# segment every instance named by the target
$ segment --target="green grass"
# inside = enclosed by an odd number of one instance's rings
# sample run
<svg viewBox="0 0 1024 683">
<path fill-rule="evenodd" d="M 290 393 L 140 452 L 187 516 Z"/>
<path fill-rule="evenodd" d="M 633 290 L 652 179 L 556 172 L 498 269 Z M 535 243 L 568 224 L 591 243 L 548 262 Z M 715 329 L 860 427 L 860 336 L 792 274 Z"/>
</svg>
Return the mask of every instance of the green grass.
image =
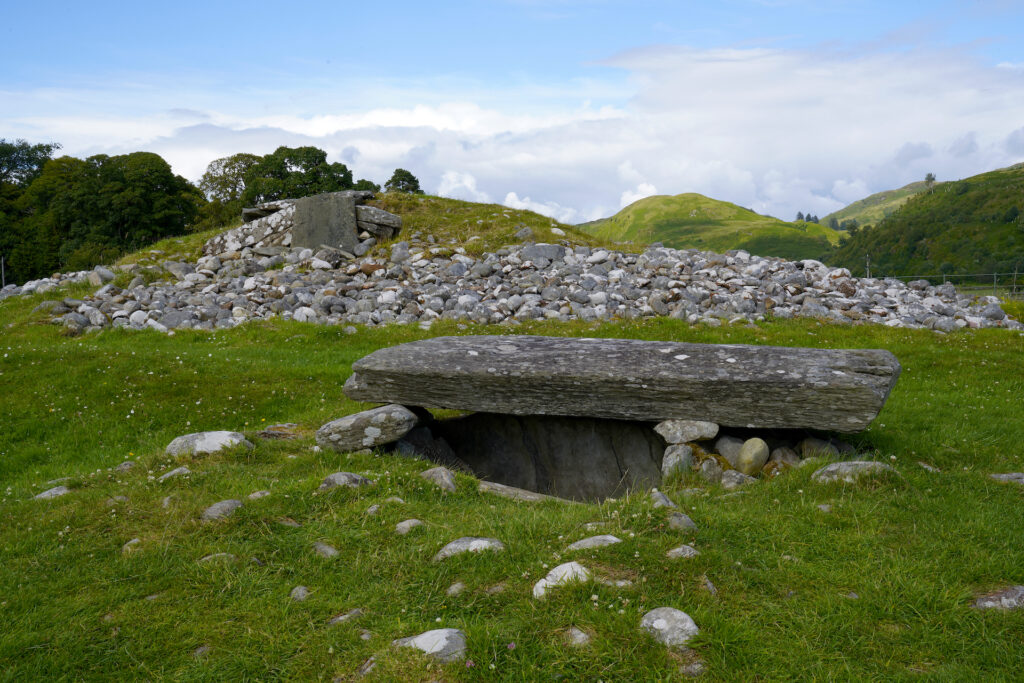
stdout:
<svg viewBox="0 0 1024 683">
<path fill-rule="evenodd" d="M 840 224 L 848 220 L 856 220 L 859 226 L 875 225 L 884 218 L 893 214 L 909 200 L 929 188 L 928 184 L 924 181 L 918 181 L 906 185 L 898 189 L 876 193 L 862 199 L 853 202 L 847 206 L 824 217 L 820 220 L 823 225 L 829 225 L 830 219 L 835 218 Z"/>
<path fill-rule="evenodd" d="M 635 202 L 612 217 L 577 226 L 582 230 L 604 239 L 639 243 L 660 242 L 674 248 L 693 248 L 722 252 L 732 249 L 744 249 L 761 256 L 778 256 L 790 259 L 818 258 L 839 240 L 839 233 L 819 224 L 802 222 L 789 223 L 769 216 L 763 216 L 733 204 L 716 200 L 698 194 L 691 193 L 672 196 L 653 196 Z"/>
<path fill-rule="evenodd" d="M 757 326 L 690 327 L 674 320 L 486 328 L 441 323 L 429 331 L 392 325 L 347 335 L 339 329 L 276 320 L 214 333 L 179 331 L 174 336 L 116 330 L 69 339 L 32 310 L 42 296 L 0 302 L 0 483 L 0 680 L 90 679 L 261 680 L 353 679 L 364 660 L 378 658 L 371 680 L 681 680 L 680 658 L 637 631 L 644 611 L 668 605 L 687 611 L 703 630 L 693 646 L 708 667 L 707 680 L 1011 680 L 1019 678 L 1024 613 L 977 612 L 968 606 L 975 593 L 1024 582 L 1024 489 L 991 481 L 988 473 L 1023 470 L 1024 336 L 994 329 L 950 334 L 777 320 Z M 850 439 L 866 456 L 893 463 L 901 477 L 858 486 L 819 486 L 806 467 L 754 485 L 742 496 L 682 497 L 694 479 L 671 480 L 663 488 L 701 527 L 694 536 L 670 530 L 642 493 L 599 505 L 524 504 L 478 493 L 471 477 L 458 475 L 459 491 L 445 495 L 416 476 L 430 465 L 383 453 L 352 455 L 313 451 L 312 431 L 329 420 L 368 406 L 347 400 L 341 389 L 354 361 L 377 348 L 440 334 L 513 332 L 795 346 L 888 348 L 905 368 L 882 414 L 869 430 Z M 443 625 L 465 629 L 473 664 L 438 665 L 410 650 L 393 650 L 389 641 Z M 165 444 L 181 433 L 209 429 L 242 430 L 257 448 L 174 462 L 163 455 Z M 552 566 L 568 559 L 635 580 L 627 589 L 593 583 L 556 591 L 542 603 L 530 598 L 530 586 Z M 495 536 L 508 544 L 506 553 L 428 561 L 442 545 L 462 535 Z M 617 546 L 567 556 L 564 546 L 590 534 L 582 526 L 594 520 L 625 541 Z M 377 481 L 372 488 L 312 494 L 325 474 L 339 470 L 362 473 Z M 225 498 L 242 498 L 246 505 L 223 523 L 198 522 L 203 508 Z M 298 422 L 300 439 L 265 442 L 254 435 L 261 425 Z M 53 479 L 68 476 L 74 492 L 51 502 L 31 499 Z M 572 624 L 593 633 L 587 648 L 567 648 L 561 631 Z M 702 551 L 692 560 L 668 561 L 663 554 L 685 541 Z M 359 606 L 367 614 L 350 624 L 328 627 L 328 617 Z M 159 484 L 152 478 L 184 462 L 193 475 Z M 426 523 L 403 538 L 393 533 L 395 523 L 415 516 Z M 342 555 L 327 561 L 311 552 L 315 541 L 332 543 Z M 406 500 L 367 517 L 365 509 L 393 494 Z M 290 601 L 288 591 L 301 583 L 313 592 L 303 604 Z M 196 563 L 214 551 L 233 553 L 237 562 Z M 457 579 L 469 586 L 460 597 L 447 597 L 444 590 Z M 126 458 L 139 463 L 126 475 L 109 470 Z M 256 502 L 244 498 L 260 488 L 273 494 Z M 914 464 L 920 459 L 943 470 L 933 475 Z M 137 536 L 136 551 L 122 554 L 122 544 Z M 701 588 L 705 575 L 718 588 L 715 596 Z M 505 591 L 492 596 L 486 589 L 504 581 Z"/>
</svg>

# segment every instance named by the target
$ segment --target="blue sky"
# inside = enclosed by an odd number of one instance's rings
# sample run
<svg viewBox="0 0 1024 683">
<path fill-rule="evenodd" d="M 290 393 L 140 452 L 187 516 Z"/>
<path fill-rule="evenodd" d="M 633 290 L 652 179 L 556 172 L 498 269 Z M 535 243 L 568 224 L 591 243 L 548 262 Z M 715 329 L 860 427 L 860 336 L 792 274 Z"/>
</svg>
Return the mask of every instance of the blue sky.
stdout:
<svg viewBox="0 0 1024 683">
<path fill-rule="evenodd" d="M 357 176 L 383 181 L 398 165 L 413 170 L 430 192 L 535 209 L 574 222 L 605 215 L 646 194 L 696 191 L 789 219 L 798 209 L 823 214 L 860 196 L 915 180 L 930 171 L 942 178 L 961 177 L 1024 159 L 1024 3 L 1007 1 L 883 2 L 768 0 L 701 2 L 569 0 L 519 0 L 437 3 L 209 2 L 7 3 L 0 33 L 0 137 L 61 142 L 72 156 L 146 149 L 160 153 L 183 175 L 196 180 L 211 159 L 242 151 L 266 153 L 281 145 L 314 144 L 352 167 Z"/>
</svg>

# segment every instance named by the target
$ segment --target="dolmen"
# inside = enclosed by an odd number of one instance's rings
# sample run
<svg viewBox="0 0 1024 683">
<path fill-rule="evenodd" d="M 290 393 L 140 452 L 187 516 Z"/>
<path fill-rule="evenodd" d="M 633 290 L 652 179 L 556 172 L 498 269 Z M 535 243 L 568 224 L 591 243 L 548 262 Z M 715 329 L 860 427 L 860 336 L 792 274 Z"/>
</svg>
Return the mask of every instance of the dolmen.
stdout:
<svg viewBox="0 0 1024 683">
<path fill-rule="evenodd" d="M 439 337 L 381 349 L 357 361 L 343 390 L 350 399 L 389 405 L 328 423 L 316 435 L 321 446 L 342 450 L 383 447 L 465 469 L 488 481 L 564 498 L 598 500 L 636 488 L 654 486 L 674 471 L 699 468 L 708 480 L 738 482 L 794 464 L 811 455 L 836 454 L 846 446 L 827 434 L 858 432 L 866 428 L 880 412 L 901 371 L 894 355 L 885 350 L 800 348 L 584 338 L 562 338 L 522 335 Z M 458 419 L 434 420 L 431 409 L 472 411 Z"/>
</svg>

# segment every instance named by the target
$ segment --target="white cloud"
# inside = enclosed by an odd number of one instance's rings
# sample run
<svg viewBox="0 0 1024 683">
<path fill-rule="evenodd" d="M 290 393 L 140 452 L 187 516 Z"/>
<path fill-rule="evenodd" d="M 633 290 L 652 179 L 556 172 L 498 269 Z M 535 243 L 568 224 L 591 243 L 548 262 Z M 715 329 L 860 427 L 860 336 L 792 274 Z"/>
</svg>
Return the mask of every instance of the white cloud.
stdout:
<svg viewBox="0 0 1024 683">
<path fill-rule="evenodd" d="M 471 174 L 454 171 L 447 171 L 443 175 L 436 193 L 440 196 L 484 203 L 489 203 L 490 199 L 487 193 L 480 191 L 477 187 L 477 181 Z"/>
<path fill-rule="evenodd" d="M 787 219 L 802 211 L 823 215 L 865 195 L 919 180 L 931 171 L 943 181 L 1018 162 L 1024 154 L 1024 69 L 984 65 L 963 51 L 850 51 L 759 49 L 695 49 L 669 46 L 643 48 L 614 56 L 603 64 L 619 71 L 608 78 L 494 88 L 475 83 L 447 83 L 443 89 L 410 85 L 398 98 L 396 87 L 368 81 L 315 89 L 306 84 L 294 92 L 220 92 L 212 87 L 190 92 L 149 85 L 114 85 L 74 90 L 0 91 L 0 127 L 8 137 L 62 142 L 68 154 L 121 153 L 144 149 L 160 153 L 183 175 L 196 180 L 212 159 L 243 151 L 265 154 L 280 145 L 317 145 L 350 165 L 356 175 L 383 183 L 397 166 L 411 170 L 428 190 L 476 201 L 505 196 L 505 205 L 533 209 L 565 221 L 588 220 L 615 212 L 619 205 L 653 193 L 698 192 Z M 623 97 L 621 72 L 628 75 L 628 99 Z"/>
<path fill-rule="evenodd" d="M 620 197 L 620 207 L 623 208 L 639 200 L 656 194 L 657 190 L 655 186 L 649 183 L 642 182 L 634 189 L 627 190 L 622 193 Z"/>
</svg>

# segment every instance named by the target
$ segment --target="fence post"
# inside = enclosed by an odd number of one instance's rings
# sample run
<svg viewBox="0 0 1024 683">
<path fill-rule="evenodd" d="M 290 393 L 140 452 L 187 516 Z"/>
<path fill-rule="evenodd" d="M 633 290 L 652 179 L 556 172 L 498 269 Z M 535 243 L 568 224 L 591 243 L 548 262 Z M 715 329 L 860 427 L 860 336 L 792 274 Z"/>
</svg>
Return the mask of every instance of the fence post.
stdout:
<svg viewBox="0 0 1024 683">
<path fill-rule="evenodd" d="M 993 296 L 996 296 L 997 274 L 997 273 L 993 273 Z"/>
</svg>

